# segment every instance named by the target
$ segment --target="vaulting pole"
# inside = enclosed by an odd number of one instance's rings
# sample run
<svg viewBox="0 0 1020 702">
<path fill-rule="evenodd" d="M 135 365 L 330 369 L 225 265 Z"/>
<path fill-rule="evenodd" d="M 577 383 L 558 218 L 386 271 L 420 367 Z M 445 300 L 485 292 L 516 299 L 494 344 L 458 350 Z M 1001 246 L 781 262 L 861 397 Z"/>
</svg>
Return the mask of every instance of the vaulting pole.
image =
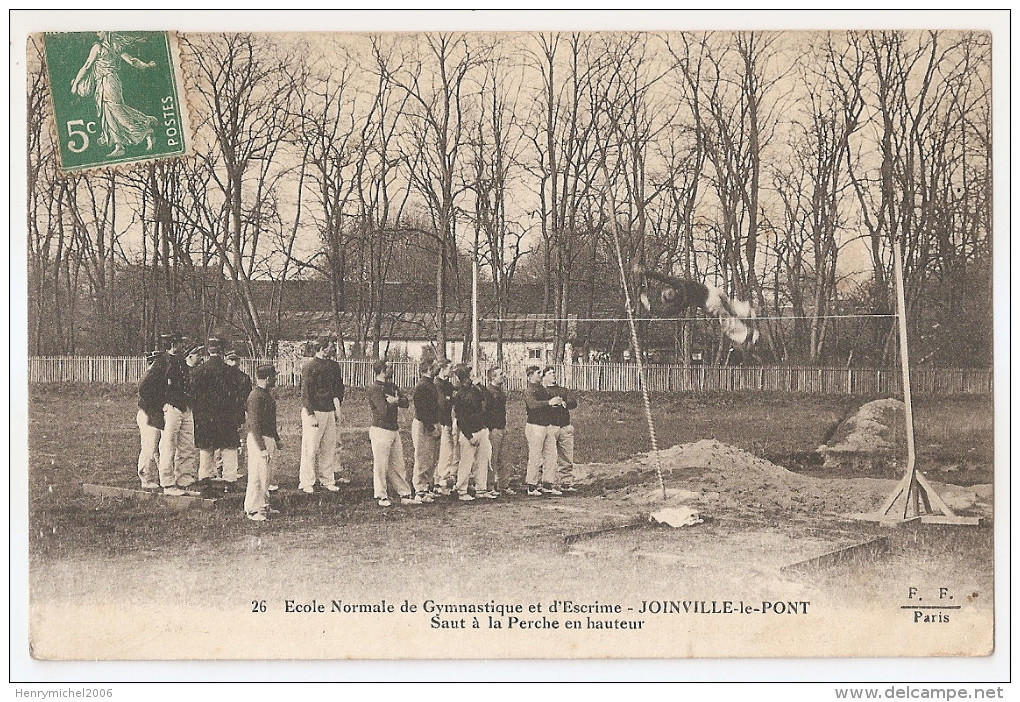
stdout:
<svg viewBox="0 0 1020 702">
<path fill-rule="evenodd" d="M 480 344 L 479 329 L 478 298 L 479 267 L 478 260 L 478 246 L 479 240 L 477 226 L 476 226 L 472 264 L 472 366 L 474 373 L 480 374 L 479 363 L 480 354 L 479 349 Z"/>
</svg>

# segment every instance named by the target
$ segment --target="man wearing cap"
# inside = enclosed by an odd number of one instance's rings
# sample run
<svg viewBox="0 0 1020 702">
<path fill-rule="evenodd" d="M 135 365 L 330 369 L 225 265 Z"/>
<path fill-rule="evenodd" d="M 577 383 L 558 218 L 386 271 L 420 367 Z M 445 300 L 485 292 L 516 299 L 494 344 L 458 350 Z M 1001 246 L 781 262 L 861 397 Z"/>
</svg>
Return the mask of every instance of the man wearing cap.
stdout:
<svg viewBox="0 0 1020 702">
<path fill-rule="evenodd" d="M 315 354 L 302 368 L 302 442 L 299 475 L 299 489 L 306 493 L 314 493 L 316 482 L 325 490 L 336 493 L 339 489 L 335 483 L 334 461 L 336 453 L 338 410 L 336 398 L 335 372 L 327 359 L 333 340 L 328 337 L 321 337 L 312 344 Z"/>
<path fill-rule="evenodd" d="M 438 458 L 439 444 L 441 434 L 439 426 L 439 393 L 434 381 L 434 376 L 439 367 L 435 361 L 427 360 L 419 365 L 420 381 L 413 391 L 414 417 L 412 421 L 412 441 L 414 449 L 412 484 L 418 497 L 427 502 L 433 501 L 430 492 Z"/>
<path fill-rule="evenodd" d="M 166 351 L 163 378 L 163 405 L 164 425 L 159 444 L 159 481 L 165 495 L 175 496 L 200 494 L 191 487 L 196 481 L 194 431 L 189 365 L 180 355 L 184 349 L 185 338 L 176 333 L 161 337 Z"/>
<path fill-rule="evenodd" d="M 253 521 L 265 521 L 269 515 L 277 513 L 269 504 L 269 487 L 274 482 L 272 474 L 275 454 L 282 446 L 277 426 L 276 402 L 271 392 L 276 383 L 276 369 L 271 365 L 260 365 L 256 370 L 256 386 L 251 389 L 246 402 L 247 415 L 248 479 L 244 503 L 244 510 L 247 518 Z"/>
<path fill-rule="evenodd" d="M 164 423 L 163 411 L 165 378 L 164 357 L 160 351 L 153 351 L 146 355 L 147 369 L 138 385 L 138 409 L 136 420 L 140 433 L 140 451 L 137 468 L 137 473 L 144 490 L 156 490 L 161 487 L 158 479 L 159 459 L 159 442 Z"/>
<path fill-rule="evenodd" d="M 238 413 L 236 396 L 238 389 L 237 379 L 232 368 L 223 361 L 223 341 L 217 338 L 211 338 L 206 345 L 211 358 L 193 371 L 191 378 L 194 401 L 195 445 L 199 450 L 199 480 L 208 487 L 215 476 L 215 451 L 220 448 L 223 458 L 223 479 L 228 489 L 238 483 L 238 429 L 239 425 L 235 424 Z"/>
<path fill-rule="evenodd" d="M 450 377 L 455 389 L 453 400 L 454 411 L 456 415 L 460 450 L 456 489 L 459 501 L 472 501 L 476 498 L 468 492 L 469 484 L 473 478 L 477 497 L 496 498 L 487 488 L 487 476 L 491 451 L 488 428 L 485 423 L 485 415 L 487 407 L 487 393 L 472 382 L 471 367 L 464 364 L 458 364 L 452 371 Z"/>
<path fill-rule="evenodd" d="M 421 504 L 423 500 L 414 496 L 405 476 L 406 470 L 401 439 L 399 435 L 397 419 L 398 408 L 409 408 L 409 400 L 392 381 L 392 370 L 387 360 L 381 359 L 372 364 L 376 381 L 365 389 L 372 415 L 372 424 L 369 429 L 373 458 L 373 485 L 375 498 L 382 507 L 390 506 L 388 488 L 391 482 L 396 489 L 402 504 Z"/>
</svg>

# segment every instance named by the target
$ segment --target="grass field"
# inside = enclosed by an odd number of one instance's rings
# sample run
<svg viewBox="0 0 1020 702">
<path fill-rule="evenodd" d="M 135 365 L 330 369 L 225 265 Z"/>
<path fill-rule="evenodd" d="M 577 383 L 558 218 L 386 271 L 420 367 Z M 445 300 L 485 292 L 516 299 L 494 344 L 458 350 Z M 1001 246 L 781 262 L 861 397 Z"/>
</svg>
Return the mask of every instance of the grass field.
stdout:
<svg viewBox="0 0 1020 702">
<path fill-rule="evenodd" d="M 299 444 L 298 397 L 291 391 L 279 392 L 282 437 L 280 517 L 260 525 L 244 520 L 237 497 L 212 510 L 170 509 L 160 502 L 90 497 L 82 492 L 82 483 L 134 487 L 137 452 L 134 394 L 124 387 L 37 386 L 30 389 L 29 533 L 31 594 L 34 607 L 107 602 L 188 606 L 196 601 L 220 611 L 241 611 L 251 600 L 334 596 L 340 589 L 349 597 L 463 597 L 465 593 L 518 600 L 541 596 L 641 598 L 683 590 L 683 597 L 797 597 L 836 609 L 867 607 L 872 598 L 887 598 L 917 582 L 940 582 L 973 595 L 972 603 L 990 616 L 992 585 L 992 529 L 927 526 L 890 530 L 869 524 L 835 524 L 825 515 L 719 514 L 706 528 L 669 531 L 636 529 L 591 537 L 580 552 L 564 547 L 564 536 L 639 517 L 621 490 L 656 488 L 654 474 L 634 475 L 630 482 L 586 485 L 579 496 L 560 500 L 515 497 L 467 505 L 446 501 L 427 506 L 380 509 L 371 498 L 371 455 L 366 433 L 370 415 L 362 392 L 352 390 L 343 408 L 344 463 L 353 483 L 338 495 L 304 495 L 296 491 Z M 718 396 L 652 398 L 660 447 L 711 437 L 826 481 L 813 452 L 833 426 L 865 401 L 858 397 Z M 992 481 L 992 417 L 988 398 L 921 400 L 915 409 L 920 463 L 933 481 L 970 485 Z M 575 413 L 578 463 L 619 461 L 650 449 L 639 395 L 582 395 Z M 884 556 L 865 555 L 828 568 L 789 572 L 779 569 L 840 541 L 865 540 L 881 534 L 889 538 Z M 518 396 L 509 405 L 508 460 L 519 472 L 524 469 L 523 406 Z M 410 412 L 403 411 L 401 425 L 407 459 L 411 459 Z M 657 561 L 640 555 L 670 551 L 680 555 Z M 690 486 L 681 476 L 674 476 L 670 487 Z"/>
</svg>

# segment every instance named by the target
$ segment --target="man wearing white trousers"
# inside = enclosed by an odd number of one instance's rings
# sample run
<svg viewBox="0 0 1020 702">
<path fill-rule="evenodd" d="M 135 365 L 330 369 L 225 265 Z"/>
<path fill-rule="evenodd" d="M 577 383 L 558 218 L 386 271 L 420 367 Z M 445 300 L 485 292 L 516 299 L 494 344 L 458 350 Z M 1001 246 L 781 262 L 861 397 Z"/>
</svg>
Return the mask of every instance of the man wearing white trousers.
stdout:
<svg viewBox="0 0 1020 702">
<path fill-rule="evenodd" d="M 437 359 L 438 366 L 434 382 L 438 392 L 440 441 L 434 480 L 437 494 L 446 495 L 455 479 L 456 467 L 459 461 L 459 444 L 457 436 L 456 423 L 452 409 L 452 399 L 454 387 L 450 380 L 451 362 L 446 358 Z"/>
<path fill-rule="evenodd" d="M 315 492 L 316 482 L 324 490 L 335 493 L 339 490 L 335 483 L 334 461 L 336 456 L 338 407 L 334 383 L 335 377 L 332 367 L 327 359 L 332 341 L 329 337 L 322 337 L 312 344 L 316 354 L 302 368 L 302 443 L 299 476 L 299 489 L 310 494 Z"/>
<path fill-rule="evenodd" d="M 487 479 L 491 449 L 488 429 L 485 424 L 485 418 L 487 406 L 487 394 L 483 389 L 472 382 L 470 366 L 458 365 L 450 375 L 455 389 L 453 400 L 457 421 L 460 452 L 456 489 L 459 501 L 472 501 L 476 498 L 470 494 L 468 488 L 473 478 L 475 486 L 475 493 L 478 497 L 495 498 L 494 494 L 488 490 Z"/>
<path fill-rule="evenodd" d="M 556 453 L 556 428 L 551 426 L 551 400 L 552 396 L 542 382 L 543 373 L 541 367 L 532 365 L 526 369 L 528 383 L 525 392 L 526 419 L 525 434 L 528 446 L 528 461 L 526 474 L 527 494 L 531 496 L 554 495 L 562 494 L 552 488 L 546 490 L 541 483 L 552 480 L 551 474 L 547 476 L 550 464 L 555 471 Z"/>
<path fill-rule="evenodd" d="M 244 503 L 244 509 L 247 519 L 254 521 L 265 521 L 270 515 L 278 513 L 269 506 L 269 487 L 273 480 L 272 470 L 276 451 L 282 448 L 276 420 L 276 402 L 270 390 L 276 383 L 276 369 L 271 365 L 262 365 L 256 369 L 256 385 L 249 394 L 246 405 L 247 414 L 248 479 Z"/>
<path fill-rule="evenodd" d="M 196 495 L 201 494 L 190 487 L 196 482 L 196 467 L 194 439 L 194 424 L 191 406 L 190 367 L 180 356 L 185 339 L 178 335 L 170 335 L 165 342 L 167 348 L 164 378 L 164 426 L 159 443 L 159 480 L 164 494 L 173 496 Z"/>
<path fill-rule="evenodd" d="M 372 415 L 372 424 L 368 430 L 373 454 L 373 485 L 375 498 L 382 507 L 390 507 L 389 492 L 390 483 L 396 490 L 402 504 L 422 504 L 422 500 L 414 495 L 407 481 L 402 442 L 399 435 L 397 419 L 398 409 L 410 407 L 408 397 L 400 391 L 392 381 L 392 370 L 387 361 L 381 358 L 374 363 L 375 382 L 365 389 Z"/>
<path fill-rule="evenodd" d="M 552 366 L 547 366 L 543 371 L 542 383 L 550 397 L 549 418 L 550 422 L 549 429 L 554 438 L 555 448 L 547 458 L 548 462 L 543 473 L 543 491 L 570 493 L 578 492 L 573 486 L 574 452 L 574 439 L 575 431 L 570 418 L 570 410 L 577 408 L 577 399 L 557 383 L 556 372 Z"/>
<path fill-rule="evenodd" d="M 413 391 L 414 416 L 412 423 L 412 440 L 414 451 L 412 486 L 424 503 L 433 501 L 431 490 L 434 483 L 434 476 L 437 463 L 441 431 L 439 427 L 439 410 L 438 391 L 434 382 L 434 375 L 438 368 L 434 361 L 424 361 L 419 365 L 420 381 Z"/>
<path fill-rule="evenodd" d="M 162 430 L 164 426 L 163 405 L 163 386 L 165 382 L 165 371 L 163 367 L 163 354 L 159 352 L 152 352 L 146 356 L 147 369 L 138 386 L 138 409 L 136 420 L 140 434 L 140 450 L 137 468 L 137 472 L 143 490 L 157 490 L 161 487 L 158 479 L 159 457 L 159 444 Z"/>
</svg>

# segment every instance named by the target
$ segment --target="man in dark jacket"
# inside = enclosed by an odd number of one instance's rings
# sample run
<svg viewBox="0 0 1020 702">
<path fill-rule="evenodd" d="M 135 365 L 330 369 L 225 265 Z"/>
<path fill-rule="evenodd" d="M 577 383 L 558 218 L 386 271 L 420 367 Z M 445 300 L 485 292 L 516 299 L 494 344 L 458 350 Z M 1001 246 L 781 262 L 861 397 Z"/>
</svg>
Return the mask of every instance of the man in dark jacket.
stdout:
<svg viewBox="0 0 1020 702">
<path fill-rule="evenodd" d="M 335 492 L 339 490 L 335 483 L 334 461 L 336 456 L 337 426 L 339 419 L 339 402 L 335 371 L 328 359 L 333 341 L 330 337 L 323 336 L 313 343 L 315 355 L 306 362 L 302 370 L 302 442 L 299 475 L 299 489 L 306 493 L 314 493 L 316 482 L 326 491 Z"/>
<path fill-rule="evenodd" d="M 159 476 L 164 495 L 179 496 L 200 494 L 191 487 L 196 481 L 195 459 L 194 426 L 190 380 L 190 368 L 181 355 L 185 348 L 185 338 L 176 333 L 162 336 L 165 355 L 163 398 L 164 427 L 161 434 L 159 448 Z"/>
<path fill-rule="evenodd" d="M 165 356 L 157 350 L 146 355 L 147 369 L 138 385 L 138 409 L 136 420 L 140 433 L 140 451 L 137 468 L 137 473 L 141 482 L 141 487 L 146 490 L 158 490 L 160 486 L 158 478 L 160 434 L 164 426 L 163 407 L 164 403 L 163 390 L 165 383 Z"/>
<path fill-rule="evenodd" d="M 342 445 L 340 427 L 340 411 L 346 392 L 346 388 L 343 378 L 342 368 L 336 359 L 338 348 L 337 340 L 331 338 L 325 360 L 329 363 L 334 408 L 335 426 L 335 437 L 333 462 L 334 484 L 348 484 L 352 481 L 344 474 L 345 470 L 342 458 Z"/>
<path fill-rule="evenodd" d="M 248 431 L 247 436 L 249 473 L 244 504 L 244 510 L 247 518 L 253 521 L 265 521 L 270 515 L 278 512 L 270 507 L 269 499 L 270 485 L 273 481 L 272 466 L 276 451 L 282 447 L 277 425 L 277 405 L 270 389 L 275 386 L 276 370 L 272 365 L 261 365 L 256 370 L 256 386 L 249 393 L 246 404 Z"/>
<path fill-rule="evenodd" d="M 199 479 L 207 487 L 216 476 L 215 450 L 220 450 L 223 458 L 223 480 L 229 489 L 238 483 L 238 444 L 239 384 L 233 368 L 226 364 L 223 358 L 224 343 L 219 338 L 212 338 L 208 342 L 209 359 L 194 370 L 191 376 L 195 426 L 195 445 L 199 450 Z"/>
<path fill-rule="evenodd" d="M 406 470 L 401 439 L 399 435 L 397 419 L 398 408 L 409 408 L 409 400 L 392 381 L 392 370 L 386 360 L 380 359 L 373 364 L 375 382 L 368 386 L 366 393 L 372 415 L 372 424 L 369 429 L 369 434 L 373 456 L 373 482 L 375 498 L 382 507 L 390 506 L 388 490 L 390 482 L 395 487 L 402 504 L 421 504 L 422 500 L 414 496 L 405 476 Z"/>
<path fill-rule="evenodd" d="M 527 385 L 525 391 L 525 401 L 526 413 L 525 436 L 528 446 L 528 461 L 526 474 L 527 492 L 528 496 L 540 496 L 544 494 L 541 485 L 548 465 L 555 467 L 555 435 L 550 428 L 550 394 L 542 383 L 542 369 L 538 366 L 532 365 L 527 368 Z"/>
<path fill-rule="evenodd" d="M 433 378 L 439 366 L 433 361 L 424 361 L 419 366 L 420 380 L 413 392 L 414 415 L 411 431 L 414 454 L 412 484 L 418 497 L 424 502 L 432 502 L 431 490 L 438 458 L 439 445 L 441 434 L 439 419 L 439 393 Z"/>
<path fill-rule="evenodd" d="M 477 496 L 482 497 L 496 497 L 487 490 L 487 477 L 491 448 L 489 440 L 489 431 L 485 423 L 485 416 L 487 405 L 487 393 L 472 382 L 470 367 L 461 363 L 451 371 L 451 379 L 455 388 L 453 403 L 457 421 L 460 452 L 456 489 L 460 501 L 472 501 L 476 498 L 468 492 L 469 485 L 473 477 Z"/>
<path fill-rule="evenodd" d="M 435 474 L 436 492 L 447 496 L 454 480 L 459 458 L 459 443 L 455 429 L 452 400 L 454 392 L 454 387 L 450 380 L 451 361 L 441 358 L 437 360 L 438 367 L 435 378 L 435 384 L 438 391 L 440 442 Z"/>
<path fill-rule="evenodd" d="M 554 441 L 555 449 L 552 453 L 552 466 L 547 465 L 543 477 L 542 491 L 551 494 L 573 493 L 577 491 L 573 486 L 574 450 L 574 427 L 571 422 L 570 411 L 577 407 L 577 401 L 566 389 L 557 383 L 556 372 L 552 366 L 547 366 L 543 372 L 543 384 L 550 397 L 549 419 L 550 423 L 549 429 Z"/>
<path fill-rule="evenodd" d="M 491 366 L 487 372 L 488 383 L 485 388 L 489 396 L 485 419 L 486 426 L 489 430 L 489 437 L 491 448 L 488 477 L 488 483 L 493 496 L 499 497 L 501 480 L 505 482 L 503 486 L 505 493 L 512 496 L 515 492 L 507 480 L 503 466 L 503 442 L 506 426 L 506 411 L 507 395 L 504 389 L 506 375 L 504 370 L 498 366 Z"/>
</svg>

